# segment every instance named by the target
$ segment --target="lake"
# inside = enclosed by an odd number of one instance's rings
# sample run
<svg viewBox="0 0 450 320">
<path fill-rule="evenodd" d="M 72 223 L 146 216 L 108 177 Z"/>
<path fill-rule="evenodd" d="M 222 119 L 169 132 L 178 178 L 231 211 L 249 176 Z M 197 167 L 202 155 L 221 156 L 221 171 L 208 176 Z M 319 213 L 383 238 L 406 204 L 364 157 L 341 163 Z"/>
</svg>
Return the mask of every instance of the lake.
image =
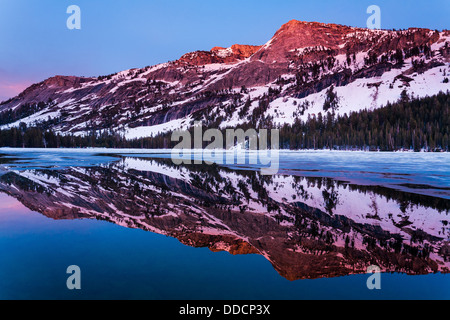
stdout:
<svg viewBox="0 0 450 320">
<path fill-rule="evenodd" d="M 450 299 L 450 285 L 450 155 L 446 153 L 386 153 L 319 151 L 281 151 L 276 175 L 261 175 L 260 165 L 240 164 L 174 164 L 168 151 L 95 149 L 89 150 L 29 150 L 4 148 L 0 153 L 0 299 L 326 299 Z M 81 270 L 81 290 L 68 290 L 66 267 L 77 264 Z M 380 269 L 381 290 L 369 290 L 367 268 L 374 265 Z"/>
</svg>

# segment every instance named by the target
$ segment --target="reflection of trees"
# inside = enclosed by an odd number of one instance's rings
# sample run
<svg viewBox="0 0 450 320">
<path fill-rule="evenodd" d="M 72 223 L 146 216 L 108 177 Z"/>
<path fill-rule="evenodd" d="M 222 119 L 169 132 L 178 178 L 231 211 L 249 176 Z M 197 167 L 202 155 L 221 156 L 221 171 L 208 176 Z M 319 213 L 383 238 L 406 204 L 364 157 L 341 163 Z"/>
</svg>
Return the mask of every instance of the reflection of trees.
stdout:
<svg viewBox="0 0 450 320">
<path fill-rule="evenodd" d="M 339 187 L 351 191 L 359 192 L 365 195 L 375 194 L 389 201 L 396 201 L 405 214 L 408 207 L 412 208 L 421 206 L 434 209 L 441 213 L 450 213 L 450 200 L 438 197 L 436 197 L 415 193 L 411 193 L 382 186 L 362 185 L 358 185 L 323 177 L 313 177 L 293 176 L 296 186 L 299 191 L 298 196 L 307 201 L 307 195 L 303 196 L 301 193 L 301 188 L 300 183 L 306 181 L 308 187 L 318 188 L 321 189 L 324 185 L 327 189 Z"/>
<path fill-rule="evenodd" d="M 398 200 L 399 207 L 402 213 L 405 214 L 406 214 L 407 211 L 410 204 L 408 201 L 401 199 L 402 200 Z"/>
<path fill-rule="evenodd" d="M 16 186 L 21 190 L 27 192 L 47 193 L 49 194 L 51 193 L 51 189 L 45 187 L 31 180 L 16 174 L 12 172 L 8 172 L 0 177 L 0 181 L 5 184 L 9 186 L 13 186 L 12 185 Z"/>
<path fill-rule="evenodd" d="M 338 195 L 339 195 L 337 191 L 334 190 L 332 187 L 330 191 L 326 190 L 326 189 L 322 191 L 322 193 L 324 201 L 324 206 L 327 212 L 331 215 L 333 214 L 333 210 L 336 209 L 336 208 L 339 203 Z"/>
<path fill-rule="evenodd" d="M 379 208 L 376 200 L 377 200 L 375 193 L 370 196 L 371 202 L 372 203 L 368 206 L 371 208 L 372 212 L 367 215 L 368 218 L 377 219 L 377 220 L 381 220 L 380 216 L 379 215 Z"/>
<path fill-rule="evenodd" d="M 251 252 L 262 252 L 280 273 L 290 279 L 306 277 L 331 276 L 365 271 L 366 266 L 375 262 L 387 270 L 404 272 L 423 273 L 437 270 L 437 265 L 430 257 L 430 252 L 442 252 L 441 256 L 446 259 L 446 250 L 438 238 L 434 237 L 419 229 L 413 230 L 406 224 L 396 226 L 412 236 L 408 244 L 401 236 L 369 223 L 357 223 L 350 217 L 338 214 L 335 210 L 339 202 L 338 186 L 370 195 L 374 198 L 385 190 L 372 187 L 360 187 L 326 178 L 292 177 L 292 193 L 284 196 L 297 200 L 293 202 L 287 199 L 277 200 L 271 196 L 280 186 L 273 177 L 261 176 L 258 171 L 236 171 L 223 167 L 198 165 L 176 166 L 169 160 L 153 160 L 161 166 L 178 170 L 183 169 L 185 179 L 171 178 L 158 172 L 125 169 L 122 162 L 79 170 L 34 170 L 38 174 L 45 174 L 61 181 L 60 187 L 64 192 L 58 193 L 56 186 L 43 186 L 12 172 L 5 174 L 1 177 L 0 189 L 14 194 L 14 186 L 21 190 L 20 199 L 26 203 L 28 194 L 39 193 L 43 196 L 37 199 L 55 210 L 63 210 L 64 205 L 57 206 L 58 202 L 74 204 L 88 216 L 146 230 L 160 230 L 191 245 L 214 246 L 216 242 L 224 241 L 245 242 Z M 325 210 L 307 206 L 306 202 L 312 195 L 307 186 L 321 189 Z M 407 193 L 391 192 L 404 198 L 397 200 L 408 208 Z M 213 230 L 215 239 L 211 240 L 204 230 Z M 372 202 L 372 210 L 377 216 L 378 208 L 376 202 Z M 257 212 L 251 206 L 258 203 Z"/>
</svg>

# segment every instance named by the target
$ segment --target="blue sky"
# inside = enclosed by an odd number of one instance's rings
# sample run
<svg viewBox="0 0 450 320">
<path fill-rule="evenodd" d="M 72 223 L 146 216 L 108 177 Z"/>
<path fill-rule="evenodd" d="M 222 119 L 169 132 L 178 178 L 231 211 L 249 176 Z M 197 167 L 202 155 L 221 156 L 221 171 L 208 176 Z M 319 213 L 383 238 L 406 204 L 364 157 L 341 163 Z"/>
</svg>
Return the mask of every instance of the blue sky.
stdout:
<svg viewBox="0 0 450 320">
<path fill-rule="evenodd" d="M 92 76 L 108 74 L 135 67 L 142 67 L 176 59 L 186 52 L 198 50 L 209 50 L 215 46 L 226 47 L 236 43 L 258 45 L 267 42 L 281 25 L 292 19 L 342 24 L 361 27 L 365 27 L 368 16 L 366 10 L 369 5 L 376 4 L 381 8 L 382 29 L 417 27 L 424 27 L 432 29 L 450 29 L 450 0 L 407 1 L 355 0 L 326 1 L 280 0 L 275 1 L 255 0 L 229 0 L 225 1 L 203 0 L 184 1 L 180 0 L 112 0 L 108 1 L 92 0 L 0 0 L 0 101 L 15 95 L 29 85 L 57 74 L 67 75 Z M 81 30 L 68 30 L 65 22 L 69 16 L 66 12 L 67 6 L 75 4 L 81 8 Z"/>
</svg>

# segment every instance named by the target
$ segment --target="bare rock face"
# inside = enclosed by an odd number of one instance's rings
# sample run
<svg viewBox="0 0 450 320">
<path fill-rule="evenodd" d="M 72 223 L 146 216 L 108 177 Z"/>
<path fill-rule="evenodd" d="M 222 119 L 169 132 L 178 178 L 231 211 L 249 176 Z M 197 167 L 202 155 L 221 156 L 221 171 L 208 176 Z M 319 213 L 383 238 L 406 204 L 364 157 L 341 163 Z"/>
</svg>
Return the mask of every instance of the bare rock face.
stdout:
<svg viewBox="0 0 450 320">
<path fill-rule="evenodd" d="M 314 22 L 307 22 L 291 20 L 280 28 L 262 50 L 251 59 L 256 60 L 260 60 L 269 63 L 277 62 L 279 63 L 288 62 L 289 53 L 298 49 L 323 46 L 321 47 L 332 49 L 337 49 L 339 45 L 343 42 L 344 37 L 351 32 L 359 29 L 331 24 L 326 24 Z"/>
<path fill-rule="evenodd" d="M 215 47 L 210 51 L 215 52 L 218 54 L 228 54 L 223 51 L 231 52 L 232 55 L 236 56 L 238 60 L 242 60 L 247 58 L 251 56 L 261 48 L 263 46 L 243 45 L 236 44 L 227 49 L 219 47 Z"/>
<path fill-rule="evenodd" d="M 261 48 L 261 46 L 241 45 L 235 44 L 229 48 L 215 47 L 208 51 L 198 51 L 186 54 L 181 57 L 176 63 L 177 64 L 195 66 L 202 66 L 215 63 L 220 63 L 224 64 L 235 63 L 242 60 L 246 59 L 252 55 Z"/>
</svg>

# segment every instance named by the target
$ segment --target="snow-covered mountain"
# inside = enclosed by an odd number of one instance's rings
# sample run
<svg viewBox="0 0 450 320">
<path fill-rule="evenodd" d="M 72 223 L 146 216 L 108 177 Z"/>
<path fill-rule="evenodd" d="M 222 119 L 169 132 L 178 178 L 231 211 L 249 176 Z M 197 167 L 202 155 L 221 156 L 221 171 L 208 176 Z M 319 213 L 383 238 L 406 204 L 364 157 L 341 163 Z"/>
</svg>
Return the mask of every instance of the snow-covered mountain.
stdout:
<svg viewBox="0 0 450 320">
<path fill-rule="evenodd" d="M 298 118 L 304 120 L 322 111 L 327 91 L 332 84 L 340 102 L 335 113 L 342 114 L 367 108 L 377 108 L 398 100 L 404 90 L 412 97 L 430 96 L 450 89 L 448 79 L 450 72 L 450 32 L 415 28 L 404 30 L 373 30 L 330 24 L 292 20 L 282 26 L 268 42 L 262 46 L 234 45 L 228 48 L 216 47 L 209 51 L 199 51 L 185 54 L 179 60 L 139 69 L 132 69 L 109 75 L 92 78 L 69 76 L 56 76 L 31 86 L 17 96 L 0 104 L 1 129 L 17 126 L 22 122 L 28 125 L 39 124 L 59 132 L 80 135 L 102 130 L 110 130 L 124 134 L 128 138 L 137 138 L 191 126 L 194 120 L 203 120 L 205 125 L 214 124 L 222 128 L 249 122 L 257 126 L 270 121 L 274 124 L 292 123 Z"/>
</svg>

